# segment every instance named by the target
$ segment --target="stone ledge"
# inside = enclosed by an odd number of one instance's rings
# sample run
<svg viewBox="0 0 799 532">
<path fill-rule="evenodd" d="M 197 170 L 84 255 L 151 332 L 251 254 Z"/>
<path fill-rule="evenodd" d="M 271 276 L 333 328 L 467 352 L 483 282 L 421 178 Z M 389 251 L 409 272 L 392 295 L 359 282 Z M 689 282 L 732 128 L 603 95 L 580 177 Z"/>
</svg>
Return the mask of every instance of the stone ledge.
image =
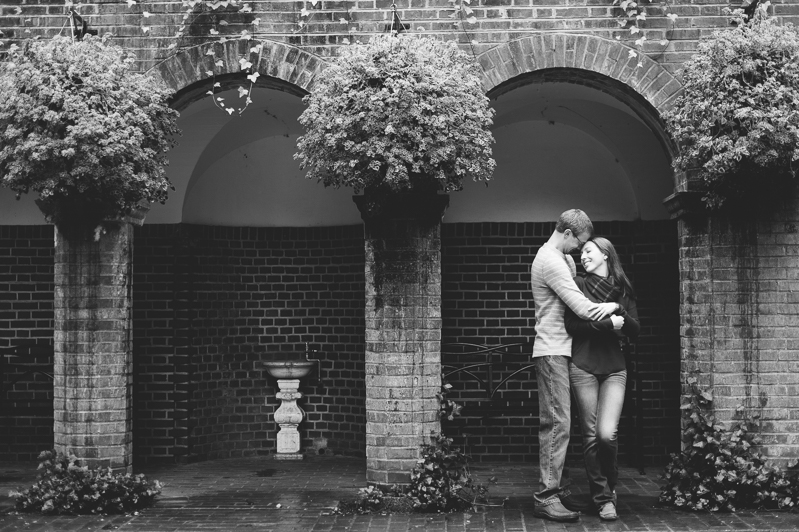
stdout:
<svg viewBox="0 0 799 532">
<path fill-rule="evenodd" d="M 664 199 L 663 203 L 669 213 L 671 219 L 683 219 L 689 217 L 700 215 L 705 209 L 702 203 L 702 193 L 694 191 L 681 191 L 673 194 Z"/>
</svg>

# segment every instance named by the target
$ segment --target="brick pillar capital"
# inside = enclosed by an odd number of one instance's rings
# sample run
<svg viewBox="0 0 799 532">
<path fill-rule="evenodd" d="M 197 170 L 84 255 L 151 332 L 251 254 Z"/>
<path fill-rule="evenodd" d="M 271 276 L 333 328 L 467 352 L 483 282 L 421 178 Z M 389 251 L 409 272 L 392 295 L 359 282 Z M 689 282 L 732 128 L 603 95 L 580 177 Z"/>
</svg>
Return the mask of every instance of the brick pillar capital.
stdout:
<svg viewBox="0 0 799 532">
<path fill-rule="evenodd" d="M 663 200 L 663 203 L 669 213 L 671 219 L 682 219 L 691 220 L 705 213 L 706 209 L 702 201 L 702 194 L 699 190 L 700 181 L 695 170 L 688 170 L 686 171 L 680 171 L 675 173 L 675 192 Z"/>
<path fill-rule="evenodd" d="M 449 196 L 441 194 L 409 192 L 411 193 L 397 193 L 386 197 L 376 198 L 367 194 L 353 196 L 353 200 L 361 213 L 361 217 L 367 223 L 367 231 L 379 225 L 399 219 L 413 219 L 420 223 L 440 224 L 445 211 L 449 205 Z"/>
<path fill-rule="evenodd" d="M 66 197 L 51 198 L 44 200 L 40 198 L 35 200 L 36 205 L 44 215 L 47 222 L 60 227 L 63 233 L 69 234 L 72 239 L 77 238 L 79 232 L 86 233 L 93 231 L 97 226 L 112 223 L 125 223 L 137 226 L 142 226 L 145 218 L 151 208 L 149 202 L 143 200 L 133 207 L 130 212 L 122 214 L 114 213 L 106 205 L 93 201 L 88 201 Z"/>
</svg>

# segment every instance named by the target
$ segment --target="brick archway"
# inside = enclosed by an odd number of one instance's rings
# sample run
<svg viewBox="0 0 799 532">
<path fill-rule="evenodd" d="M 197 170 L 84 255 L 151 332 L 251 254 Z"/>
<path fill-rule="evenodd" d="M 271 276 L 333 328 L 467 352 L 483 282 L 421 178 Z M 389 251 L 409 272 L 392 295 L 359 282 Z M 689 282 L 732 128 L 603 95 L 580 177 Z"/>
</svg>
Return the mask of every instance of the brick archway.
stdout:
<svg viewBox="0 0 799 532">
<path fill-rule="evenodd" d="M 157 65 L 155 69 L 161 77 L 177 93 L 175 107 L 181 108 L 196 100 L 205 97 L 211 77 L 206 73 L 214 69 L 214 58 L 224 58 L 224 65 L 216 70 L 217 78 L 223 86 L 241 82 L 244 77 L 240 70 L 239 59 L 245 57 L 256 66 L 256 71 L 262 75 L 256 84 L 276 88 L 302 96 L 310 92 L 318 72 L 324 68 L 326 60 L 321 57 L 287 44 L 267 40 L 257 41 L 250 41 L 238 39 L 222 43 L 214 42 L 186 50 Z M 249 51 L 257 43 L 263 44 L 260 53 Z M 207 53 L 212 47 L 215 53 L 214 57 Z M 232 76 L 237 78 L 234 82 Z"/>
<path fill-rule="evenodd" d="M 632 48 L 618 42 L 590 35 L 550 33 L 525 37 L 503 44 L 480 55 L 477 59 L 483 71 L 483 86 L 488 94 L 512 80 L 527 73 L 548 69 L 559 68 L 588 70 L 616 80 L 628 86 L 645 99 L 659 112 L 669 107 L 682 88 L 680 82 L 660 64 L 645 56 L 629 57 Z M 637 66 L 639 59 L 643 64 L 642 68 Z"/>
<path fill-rule="evenodd" d="M 666 131 L 661 116 L 662 112 L 671 107 L 682 90 L 682 85 L 665 67 L 645 56 L 630 57 L 631 48 L 619 42 L 589 35 L 567 34 L 544 34 L 521 38 L 499 46 L 482 54 L 477 59 L 483 72 L 483 87 L 492 99 L 523 85 L 545 81 L 574 83 L 587 86 L 611 95 L 629 107 L 650 129 L 666 154 L 672 159 L 680 151 Z M 679 187 L 679 175 L 673 175 L 675 188 Z"/>
</svg>

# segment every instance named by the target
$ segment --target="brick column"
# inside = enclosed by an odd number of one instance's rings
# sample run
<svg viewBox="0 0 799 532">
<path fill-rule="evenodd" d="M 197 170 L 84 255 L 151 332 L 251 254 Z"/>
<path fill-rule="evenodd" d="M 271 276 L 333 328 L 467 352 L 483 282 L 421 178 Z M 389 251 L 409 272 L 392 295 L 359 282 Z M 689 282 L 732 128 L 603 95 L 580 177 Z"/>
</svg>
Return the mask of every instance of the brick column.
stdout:
<svg viewBox="0 0 799 532">
<path fill-rule="evenodd" d="M 799 354 L 799 274 L 796 266 L 799 255 L 799 200 L 790 193 L 773 201 L 769 212 L 760 211 L 754 206 L 740 206 L 726 212 L 711 214 L 699 205 L 697 197 L 684 196 L 680 208 L 669 208 L 679 217 L 678 234 L 680 249 L 680 329 L 683 393 L 687 392 L 685 384 L 688 378 L 696 378 L 701 388 L 713 392 L 713 414 L 728 427 L 741 416 L 740 406 L 748 416 L 759 416 L 762 432 L 762 452 L 780 465 L 799 456 L 799 430 L 795 420 L 799 418 L 799 368 L 796 361 Z"/>
<path fill-rule="evenodd" d="M 365 223 L 366 279 L 366 342 L 367 482 L 385 485 L 409 482 L 409 476 L 420 454 L 420 445 L 435 431 L 440 431 L 436 393 L 441 389 L 441 263 L 440 222 L 449 200 L 448 195 L 394 195 L 378 213 L 371 211 L 367 198 L 359 196 L 354 197 Z"/>
<path fill-rule="evenodd" d="M 678 237 L 680 242 L 681 302 L 680 307 L 683 384 L 689 377 L 695 377 L 702 388 L 715 390 L 715 413 L 723 419 L 731 420 L 738 405 L 751 409 L 759 406 L 761 315 L 763 308 L 760 304 L 765 286 L 760 282 L 760 250 L 757 222 L 751 219 L 736 219 L 725 216 L 710 216 L 698 221 L 681 220 L 678 225 Z"/>
<path fill-rule="evenodd" d="M 105 222 L 100 227 L 105 231 L 96 233 L 84 226 L 57 226 L 55 233 L 54 420 L 54 441 L 56 450 L 68 454 L 73 454 L 92 467 L 109 467 L 132 472 L 132 389 L 131 268 L 133 224 L 142 225 L 143 213 L 119 221 Z"/>
</svg>

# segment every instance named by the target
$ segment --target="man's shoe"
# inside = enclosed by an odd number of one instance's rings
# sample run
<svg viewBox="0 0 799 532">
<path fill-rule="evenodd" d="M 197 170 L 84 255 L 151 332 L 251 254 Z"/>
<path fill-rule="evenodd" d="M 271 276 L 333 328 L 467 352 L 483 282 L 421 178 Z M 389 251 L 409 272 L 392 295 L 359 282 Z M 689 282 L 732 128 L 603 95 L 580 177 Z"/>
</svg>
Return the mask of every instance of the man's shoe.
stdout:
<svg viewBox="0 0 799 532">
<path fill-rule="evenodd" d="M 615 521 L 617 518 L 617 514 L 615 506 L 613 502 L 607 502 L 602 505 L 599 510 L 599 516 L 601 520 L 608 521 Z"/>
<path fill-rule="evenodd" d="M 535 498 L 535 503 L 533 515 L 537 517 L 559 522 L 574 522 L 578 521 L 580 516 L 579 512 L 571 511 L 564 507 L 557 496 L 553 496 L 543 501 Z"/>
<path fill-rule="evenodd" d="M 570 491 L 566 490 L 559 495 L 559 497 L 561 502 L 564 507 L 570 511 L 581 512 L 590 511 L 594 504 L 585 497 L 581 498 L 573 494 Z"/>
</svg>

